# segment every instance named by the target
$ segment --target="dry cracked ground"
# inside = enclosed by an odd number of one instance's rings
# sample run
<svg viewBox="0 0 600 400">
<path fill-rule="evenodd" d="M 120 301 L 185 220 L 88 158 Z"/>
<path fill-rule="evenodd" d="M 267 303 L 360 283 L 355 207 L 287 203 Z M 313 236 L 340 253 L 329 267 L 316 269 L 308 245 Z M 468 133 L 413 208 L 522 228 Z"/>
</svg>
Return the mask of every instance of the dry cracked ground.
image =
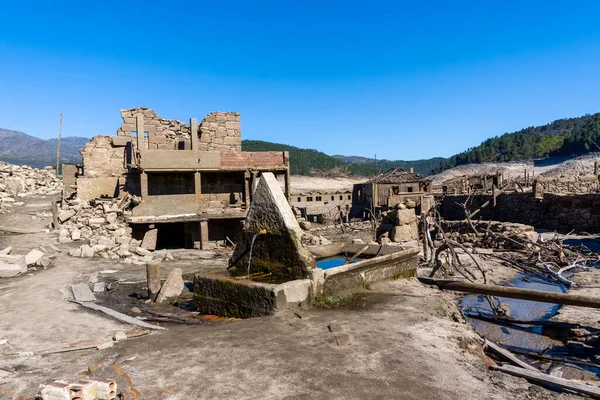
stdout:
<svg viewBox="0 0 600 400">
<path fill-rule="evenodd" d="M 199 317 L 197 325 L 165 324 L 166 330 L 122 341 L 104 350 L 92 349 L 60 353 L 44 354 L 58 350 L 107 342 L 117 331 L 129 331 L 132 327 L 71 302 L 70 285 L 86 281 L 96 271 L 100 280 L 113 283 L 114 292 L 99 297 L 99 302 L 136 316 L 131 310 L 133 303 L 145 307 L 138 294 L 143 293 L 144 267 L 120 264 L 112 261 L 74 258 L 67 255 L 68 245 L 58 245 L 55 232 L 0 235 L 0 247 L 13 246 L 13 253 L 22 254 L 39 245 L 50 242 L 63 249 L 47 270 L 39 269 L 21 277 L 0 280 L 0 340 L 0 372 L 0 399 L 34 398 L 40 384 L 57 379 L 76 380 L 80 378 L 116 379 L 123 399 L 192 399 L 201 398 L 268 399 L 295 398 L 367 399 L 388 398 L 411 399 L 550 399 L 575 397 L 545 390 L 524 380 L 489 371 L 477 337 L 469 326 L 460 322 L 451 295 L 421 285 L 415 280 L 400 280 L 380 283 L 343 306 L 328 309 L 318 308 L 275 316 L 245 320 L 209 320 Z M 44 207 L 50 199 L 32 199 L 24 206 L 8 214 L 0 214 L 0 227 L 26 227 L 30 231 L 40 230 L 48 221 L 32 218 L 33 211 Z M 201 270 L 224 266 L 223 256 L 208 260 L 182 260 L 165 263 L 164 276 L 173 267 L 183 267 L 185 277 Z M 331 323 L 343 332 L 330 332 Z"/>
</svg>

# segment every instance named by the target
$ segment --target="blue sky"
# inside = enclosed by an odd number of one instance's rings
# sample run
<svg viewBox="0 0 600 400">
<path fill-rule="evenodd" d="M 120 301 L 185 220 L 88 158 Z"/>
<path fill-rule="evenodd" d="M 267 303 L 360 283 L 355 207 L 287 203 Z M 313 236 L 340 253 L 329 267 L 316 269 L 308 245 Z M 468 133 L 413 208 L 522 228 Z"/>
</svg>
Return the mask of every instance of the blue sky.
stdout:
<svg viewBox="0 0 600 400">
<path fill-rule="evenodd" d="M 59 112 L 64 112 L 63 136 L 90 136 L 115 133 L 120 123 L 119 109 L 148 105 L 163 117 L 184 120 L 202 117 L 212 111 L 240 111 L 243 138 L 265 140 L 318 149 L 327 153 L 407 160 L 451 155 L 476 145 L 489 137 L 562 118 L 600 112 L 600 2 L 596 1 L 369 1 L 170 1 L 24 1 L 3 3 L 0 27 L 0 126 L 45 138 L 56 137 Z"/>
</svg>

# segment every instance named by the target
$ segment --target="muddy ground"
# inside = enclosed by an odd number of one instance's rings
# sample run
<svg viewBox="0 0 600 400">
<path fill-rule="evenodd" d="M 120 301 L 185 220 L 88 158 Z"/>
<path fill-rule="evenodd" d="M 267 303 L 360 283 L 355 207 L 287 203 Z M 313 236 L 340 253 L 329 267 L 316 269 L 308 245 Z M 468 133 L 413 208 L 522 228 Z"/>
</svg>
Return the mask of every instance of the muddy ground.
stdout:
<svg viewBox="0 0 600 400">
<path fill-rule="evenodd" d="M 118 331 L 128 331 L 133 327 L 70 302 L 70 284 L 86 281 L 93 272 L 99 272 L 99 279 L 113 284 L 114 292 L 98 297 L 100 302 L 135 316 L 140 315 L 131 310 L 136 304 L 144 308 L 144 266 L 127 265 L 108 260 L 71 258 L 66 253 L 70 245 L 58 245 L 55 233 L 42 231 L 48 220 L 34 219 L 26 207 L 18 211 L 0 215 L 0 224 L 38 229 L 38 233 L 0 235 L 0 248 L 12 245 L 14 254 L 23 254 L 40 244 L 51 242 L 63 250 L 48 269 L 39 269 L 21 277 L 0 280 L 0 340 L 0 380 L 0 399 L 34 398 L 40 384 L 56 379 L 75 380 L 82 377 L 116 379 L 124 398 L 167 399 L 222 398 L 250 399 L 265 398 L 335 398 L 354 399 L 377 398 L 428 399 L 567 399 L 575 396 L 547 391 L 524 380 L 488 370 L 489 360 L 482 353 L 479 339 L 461 317 L 454 303 L 455 295 L 424 286 L 414 279 L 382 282 L 344 304 L 246 320 L 212 320 L 187 312 L 198 321 L 197 325 L 164 324 L 167 330 L 120 342 L 105 350 L 90 350 L 42 355 L 48 351 L 106 342 Z M 205 254 L 190 254 L 188 258 L 164 263 L 163 276 L 173 267 L 181 267 L 187 277 L 204 270 L 224 267 L 226 259 L 223 254 L 204 260 Z M 169 311 L 186 307 L 190 294 L 185 292 L 177 306 L 164 306 L 159 309 Z M 332 323 L 338 323 L 344 332 L 332 333 L 327 327 Z"/>
</svg>

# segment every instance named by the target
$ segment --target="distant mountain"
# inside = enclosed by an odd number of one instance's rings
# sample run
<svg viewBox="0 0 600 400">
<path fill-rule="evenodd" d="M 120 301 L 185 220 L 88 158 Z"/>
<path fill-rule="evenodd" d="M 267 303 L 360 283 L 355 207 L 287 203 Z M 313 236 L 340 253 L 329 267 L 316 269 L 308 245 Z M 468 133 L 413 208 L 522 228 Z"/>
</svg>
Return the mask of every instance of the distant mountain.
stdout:
<svg viewBox="0 0 600 400">
<path fill-rule="evenodd" d="M 57 139 L 44 140 L 27 134 L 22 132 L 0 128 L 0 161 L 4 161 L 12 164 L 23 165 L 23 164 L 38 168 L 56 165 Z M 89 139 L 81 137 L 65 137 L 61 139 L 61 155 L 60 159 L 61 163 L 77 164 L 82 162 L 81 156 L 79 151 Z"/>
</svg>

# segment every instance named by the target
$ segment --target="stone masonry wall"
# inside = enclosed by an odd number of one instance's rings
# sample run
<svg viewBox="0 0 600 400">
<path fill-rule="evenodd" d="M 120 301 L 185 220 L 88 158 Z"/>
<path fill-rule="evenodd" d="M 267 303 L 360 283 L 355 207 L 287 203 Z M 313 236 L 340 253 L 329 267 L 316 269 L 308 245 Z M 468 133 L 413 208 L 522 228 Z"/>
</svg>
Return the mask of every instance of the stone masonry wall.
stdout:
<svg viewBox="0 0 600 400">
<path fill-rule="evenodd" d="M 144 116 L 144 130 L 149 133 L 145 140 L 149 150 L 177 150 L 181 146 L 186 149 L 190 149 L 191 141 L 189 133 L 189 126 L 182 122 L 177 120 L 166 120 L 154 112 L 154 110 L 143 107 L 141 108 L 121 109 L 121 114 L 123 123 L 117 132 L 117 136 L 131 136 L 131 132 L 136 132 L 136 116 L 140 114 Z"/>
<path fill-rule="evenodd" d="M 213 112 L 204 118 L 199 127 L 200 133 L 199 148 L 202 150 L 228 152 L 241 152 L 241 139 L 240 114 L 236 112 Z"/>
<path fill-rule="evenodd" d="M 123 175 L 126 171 L 124 164 L 124 147 L 116 147 L 112 145 L 111 136 L 96 136 L 86 143 L 84 148 L 80 151 L 84 165 L 84 174 L 86 178 L 107 177 L 117 177 Z"/>
<path fill-rule="evenodd" d="M 506 222 L 512 222 L 531 225 L 537 228 L 556 230 L 560 232 L 567 232 L 572 230 L 590 232 L 600 232 L 600 194 L 558 194 L 544 193 L 542 199 L 536 199 L 532 193 L 511 193 L 498 196 L 497 205 L 494 209 L 491 204 L 481 210 L 474 219 L 491 220 Z M 442 217 L 449 220 L 461 220 L 465 218 L 464 212 L 458 203 L 463 203 L 469 197 L 465 195 L 450 195 L 443 198 L 440 210 Z M 488 195 L 471 195 L 472 201 L 469 207 L 471 213 L 492 197 Z"/>
<path fill-rule="evenodd" d="M 154 110 L 144 107 L 139 108 L 121 109 L 123 123 L 117 132 L 117 136 L 131 136 L 131 132 L 136 132 L 136 117 L 140 114 L 144 116 L 144 130 L 149 134 L 144 140 L 149 150 L 172 150 L 191 149 L 190 127 L 186 123 L 176 120 L 168 120 L 161 117 Z M 199 142 L 198 140 L 199 150 L 206 151 L 241 152 L 241 139 L 240 114 L 236 112 L 212 112 L 203 119 L 198 128 Z"/>
<path fill-rule="evenodd" d="M 549 179 L 545 178 L 538 179 L 536 182 L 539 186 L 538 191 L 541 189 L 544 193 L 564 193 L 575 194 L 598 193 L 600 192 L 600 178 L 592 174 L 582 175 Z"/>
</svg>

